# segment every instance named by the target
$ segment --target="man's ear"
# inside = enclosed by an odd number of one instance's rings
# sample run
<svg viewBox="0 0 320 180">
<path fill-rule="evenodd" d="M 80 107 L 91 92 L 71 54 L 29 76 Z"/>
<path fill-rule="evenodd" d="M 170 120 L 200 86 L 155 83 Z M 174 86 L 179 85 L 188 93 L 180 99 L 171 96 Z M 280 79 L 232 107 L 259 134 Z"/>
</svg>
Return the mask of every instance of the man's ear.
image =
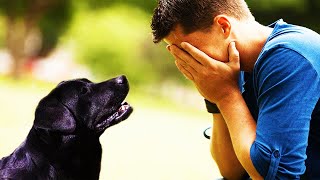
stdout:
<svg viewBox="0 0 320 180">
<path fill-rule="evenodd" d="M 72 114 L 63 104 L 58 101 L 55 97 L 48 95 L 48 96 L 42 99 L 39 104 L 36 110 L 35 114 L 34 127 L 51 131 L 56 131 L 69 134 L 75 131 L 76 127 L 76 122 Z"/>
<path fill-rule="evenodd" d="M 214 18 L 214 24 L 217 25 L 217 26 L 221 32 L 222 32 L 224 37 L 227 38 L 230 36 L 231 30 L 231 23 L 228 18 L 227 16 L 223 15 L 219 15 Z"/>
</svg>

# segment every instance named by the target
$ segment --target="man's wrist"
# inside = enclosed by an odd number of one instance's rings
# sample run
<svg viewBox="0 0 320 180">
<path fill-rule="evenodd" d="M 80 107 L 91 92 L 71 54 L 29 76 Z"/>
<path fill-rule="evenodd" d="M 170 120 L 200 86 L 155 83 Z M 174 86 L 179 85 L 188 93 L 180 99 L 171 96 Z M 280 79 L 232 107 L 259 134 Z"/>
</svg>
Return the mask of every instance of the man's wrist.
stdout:
<svg viewBox="0 0 320 180">
<path fill-rule="evenodd" d="M 204 99 L 207 111 L 209 113 L 215 114 L 220 113 L 220 111 L 216 104 L 212 103 L 206 99 Z"/>
</svg>

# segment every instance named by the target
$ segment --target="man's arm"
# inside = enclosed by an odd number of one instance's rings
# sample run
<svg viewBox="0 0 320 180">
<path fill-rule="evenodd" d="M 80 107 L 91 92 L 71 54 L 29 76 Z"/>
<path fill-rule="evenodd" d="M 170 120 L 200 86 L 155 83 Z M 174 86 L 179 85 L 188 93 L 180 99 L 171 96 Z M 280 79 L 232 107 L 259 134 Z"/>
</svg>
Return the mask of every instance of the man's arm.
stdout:
<svg viewBox="0 0 320 180">
<path fill-rule="evenodd" d="M 236 156 L 240 162 L 252 179 L 263 179 L 255 168 L 250 157 L 250 149 L 256 137 L 256 124 L 244 100 L 238 87 L 238 81 L 240 69 L 240 58 L 234 42 L 231 42 L 229 46 L 229 62 L 225 63 L 217 61 L 213 59 L 198 49 L 188 43 L 184 42 L 180 44 L 184 51 L 183 51 L 177 46 L 173 45 L 169 48 L 171 53 L 175 56 L 177 68 L 189 79 L 193 81 L 201 95 L 206 99 L 212 102 L 216 103 L 222 114 L 229 130 L 231 139 Z"/>
<path fill-rule="evenodd" d="M 217 104 L 229 130 L 230 136 L 234 151 L 238 159 L 242 165 L 246 170 L 252 179 L 262 179 L 260 175 L 255 168 L 250 157 L 250 150 L 252 145 L 255 140 L 256 136 L 256 123 L 252 117 L 250 112 L 246 105 L 245 101 L 244 101 L 240 92 L 230 92 L 230 96 Z"/>
<path fill-rule="evenodd" d="M 241 179 L 246 173 L 246 172 L 238 160 L 234 151 L 230 137 L 229 131 L 225 122 L 221 114 L 213 114 L 214 121 L 213 121 L 211 141 L 211 147 L 210 145 L 211 154 L 217 165 L 222 176 L 227 179 L 232 180 Z"/>
</svg>

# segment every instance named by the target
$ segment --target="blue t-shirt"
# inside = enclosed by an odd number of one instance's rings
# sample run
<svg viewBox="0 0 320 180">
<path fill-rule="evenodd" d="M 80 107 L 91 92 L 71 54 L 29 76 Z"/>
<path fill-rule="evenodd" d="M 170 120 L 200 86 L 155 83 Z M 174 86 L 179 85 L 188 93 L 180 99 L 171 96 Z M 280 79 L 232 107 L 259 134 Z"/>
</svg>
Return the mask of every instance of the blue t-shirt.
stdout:
<svg viewBox="0 0 320 180">
<path fill-rule="evenodd" d="M 320 35 L 306 28 L 288 24 L 280 20 L 270 26 L 274 28 L 272 33 L 269 37 L 256 62 L 252 74 L 241 72 L 241 77 L 243 96 L 250 110 L 252 115 L 257 122 L 256 139 L 250 149 L 250 156 L 255 167 L 260 174 L 267 180 L 282 179 L 298 179 L 303 176 L 309 179 L 320 179 L 320 69 Z"/>
</svg>

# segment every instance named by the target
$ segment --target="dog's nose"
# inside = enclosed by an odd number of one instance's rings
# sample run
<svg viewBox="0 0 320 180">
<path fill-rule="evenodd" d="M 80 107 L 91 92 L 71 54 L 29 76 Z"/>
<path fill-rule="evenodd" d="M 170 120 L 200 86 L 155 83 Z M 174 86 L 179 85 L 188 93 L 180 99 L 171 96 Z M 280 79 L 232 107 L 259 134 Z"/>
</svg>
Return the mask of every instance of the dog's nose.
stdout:
<svg viewBox="0 0 320 180">
<path fill-rule="evenodd" d="M 123 84 L 127 83 L 127 79 L 126 76 L 122 75 L 120 77 L 119 75 L 116 79 L 116 82 L 119 84 Z"/>
</svg>

